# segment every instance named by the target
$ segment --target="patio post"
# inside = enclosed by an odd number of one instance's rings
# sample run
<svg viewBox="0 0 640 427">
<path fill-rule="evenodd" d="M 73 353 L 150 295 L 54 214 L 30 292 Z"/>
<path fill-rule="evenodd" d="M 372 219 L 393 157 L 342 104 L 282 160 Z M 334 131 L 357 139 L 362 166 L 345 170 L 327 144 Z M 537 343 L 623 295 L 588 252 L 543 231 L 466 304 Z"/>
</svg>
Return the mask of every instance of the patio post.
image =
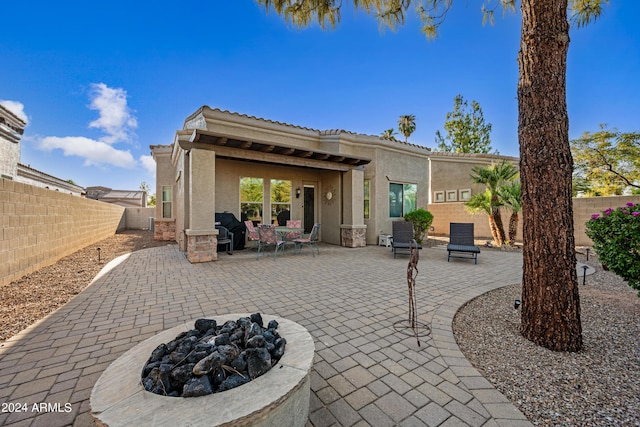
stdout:
<svg viewBox="0 0 640 427">
<path fill-rule="evenodd" d="M 360 168 L 344 172 L 342 181 L 343 185 L 344 202 L 343 207 L 343 222 L 341 225 L 341 245 L 347 247 L 362 247 L 366 246 L 366 230 L 367 226 L 364 223 L 364 170 Z"/>
<path fill-rule="evenodd" d="M 188 200 L 189 208 L 188 212 L 189 222 L 185 233 L 187 240 L 187 259 L 192 263 L 205 262 L 217 260 L 217 238 L 218 230 L 214 227 L 215 217 L 215 151 L 192 148 L 189 153 L 189 183 L 190 181 Z"/>
</svg>

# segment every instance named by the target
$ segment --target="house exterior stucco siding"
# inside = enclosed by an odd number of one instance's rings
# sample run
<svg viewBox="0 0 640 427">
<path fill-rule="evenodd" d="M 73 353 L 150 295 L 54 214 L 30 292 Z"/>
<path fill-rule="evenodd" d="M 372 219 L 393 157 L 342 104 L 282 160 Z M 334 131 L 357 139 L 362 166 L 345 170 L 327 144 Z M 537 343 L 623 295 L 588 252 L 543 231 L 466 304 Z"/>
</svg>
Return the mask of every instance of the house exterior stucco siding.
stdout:
<svg viewBox="0 0 640 427">
<path fill-rule="evenodd" d="M 427 208 L 429 182 L 428 173 L 428 157 L 426 153 L 421 155 L 379 148 L 375 150 L 372 162 L 365 169 L 365 179 L 370 179 L 370 201 L 371 211 L 370 218 L 364 221 L 367 226 L 367 244 L 377 244 L 378 235 L 382 233 L 391 234 L 392 222 L 402 218 L 390 217 L 389 206 L 389 183 L 410 184 L 417 184 L 417 190 L 416 199 L 418 208 Z"/>
<path fill-rule="evenodd" d="M 415 184 L 417 208 L 428 208 L 434 188 L 483 190 L 482 186 L 472 186 L 470 176 L 473 165 L 486 165 L 506 159 L 516 163 L 516 158 L 491 155 L 458 155 L 447 153 L 435 153 L 426 147 L 399 141 L 385 140 L 373 135 L 364 135 L 342 130 L 318 130 L 214 109 L 204 106 L 188 117 L 182 130 L 178 130 L 171 148 L 171 164 L 160 159 L 165 170 L 159 175 L 157 186 L 169 181 L 174 187 L 175 223 L 176 239 L 184 251 L 188 248 L 184 238 L 185 230 L 195 230 L 193 220 L 203 212 L 212 217 L 211 212 L 230 212 L 242 221 L 239 186 L 241 177 L 262 178 L 264 183 L 263 216 L 270 215 L 270 179 L 278 179 L 292 181 L 291 219 L 304 219 L 303 199 L 295 198 L 295 189 L 314 188 L 314 222 L 322 224 L 320 238 L 323 242 L 357 247 L 366 244 L 377 244 L 378 234 L 391 232 L 391 222 L 402 217 L 390 217 L 390 184 Z M 203 179 L 192 169 L 196 166 L 187 156 L 202 150 L 216 153 L 208 164 L 215 175 L 205 184 L 195 181 Z M 369 181 L 369 218 L 364 218 L 364 180 Z M 270 223 L 273 218 L 263 218 L 263 222 Z M 333 195 L 330 199 L 326 197 L 328 191 Z M 311 224 L 304 224 L 307 231 Z"/>
</svg>

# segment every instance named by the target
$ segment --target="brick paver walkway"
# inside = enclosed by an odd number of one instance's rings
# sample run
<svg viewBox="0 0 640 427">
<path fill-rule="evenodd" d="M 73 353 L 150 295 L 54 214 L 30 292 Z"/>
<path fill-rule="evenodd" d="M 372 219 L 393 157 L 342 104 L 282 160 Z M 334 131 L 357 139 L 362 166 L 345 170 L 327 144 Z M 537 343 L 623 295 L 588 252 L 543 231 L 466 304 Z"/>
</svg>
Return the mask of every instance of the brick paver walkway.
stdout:
<svg viewBox="0 0 640 427">
<path fill-rule="evenodd" d="M 0 346 L 0 425 L 39 426 L 92 425 L 89 402 L 92 387 L 107 366 L 134 345 L 163 330 L 200 317 L 225 313 L 258 312 L 286 317 L 305 326 L 314 337 L 316 349 L 311 385 L 312 393 L 308 426 L 531 426 L 524 416 L 468 363 L 456 345 L 451 326 L 454 313 L 465 301 L 497 287 L 520 282 L 522 261 L 519 253 L 483 251 L 476 266 L 470 261 L 457 259 L 447 262 L 444 247 L 422 249 L 417 280 L 417 300 L 419 320 L 432 326 L 432 335 L 421 339 L 421 344 L 393 329 L 395 321 L 408 318 L 406 271 L 408 256 L 393 257 L 389 249 L 377 246 L 354 249 L 323 245 L 319 256 L 313 258 L 307 249 L 301 254 L 255 259 L 255 251 L 235 252 L 233 256 L 221 254 L 218 262 L 191 265 L 176 246 L 145 249 L 112 263 L 86 290 L 45 320 L 25 330 Z M 33 403 L 50 403 L 49 407 L 33 407 Z"/>
</svg>

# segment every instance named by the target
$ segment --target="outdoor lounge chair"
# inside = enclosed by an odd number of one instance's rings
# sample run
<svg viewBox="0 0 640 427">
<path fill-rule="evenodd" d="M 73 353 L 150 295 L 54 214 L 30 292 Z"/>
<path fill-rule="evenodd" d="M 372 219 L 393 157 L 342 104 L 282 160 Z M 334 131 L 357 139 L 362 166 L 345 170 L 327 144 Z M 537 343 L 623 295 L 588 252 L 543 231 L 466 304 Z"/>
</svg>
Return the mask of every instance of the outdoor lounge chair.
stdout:
<svg viewBox="0 0 640 427">
<path fill-rule="evenodd" d="M 263 224 L 258 227 L 258 232 L 259 236 L 258 247 L 257 259 L 259 260 L 260 252 L 264 252 L 265 247 L 274 246 L 274 261 L 277 256 L 278 250 L 282 249 L 283 254 L 284 252 L 284 241 L 280 239 L 274 225 L 270 224 Z"/>
<path fill-rule="evenodd" d="M 462 258 L 467 258 L 474 259 L 474 263 L 477 264 L 477 255 L 480 251 L 479 247 L 474 244 L 474 223 L 450 223 L 450 242 L 447 246 L 448 256 L 448 262 L 451 257 Z M 470 256 L 464 256 L 452 255 L 452 253 L 459 254 L 467 254 Z"/>
<path fill-rule="evenodd" d="M 410 254 L 410 245 L 412 240 L 414 240 L 414 232 L 413 223 L 408 221 L 392 221 L 392 234 L 393 240 L 391 245 L 394 258 L 395 258 L 398 252 Z M 421 244 L 417 243 L 418 249 L 422 249 Z"/>
<path fill-rule="evenodd" d="M 303 246 L 305 245 L 309 247 L 312 253 L 312 256 L 315 257 L 314 250 L 314 246 L 319 255 L 319 249 L 317 244 L 319 231 L 321 224 L 315 223 L 308 237 L 300 237 L 294 240 L 295 245 L 294 252 L 301 251 Z"/>
</svg>

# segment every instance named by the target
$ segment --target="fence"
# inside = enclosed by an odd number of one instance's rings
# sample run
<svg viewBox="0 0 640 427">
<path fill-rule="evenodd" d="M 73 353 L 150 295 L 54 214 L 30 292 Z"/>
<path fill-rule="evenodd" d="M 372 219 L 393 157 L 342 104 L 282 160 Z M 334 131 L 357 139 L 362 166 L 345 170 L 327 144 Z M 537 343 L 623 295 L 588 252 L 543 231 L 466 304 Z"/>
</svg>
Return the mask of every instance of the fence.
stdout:
<svg viewBox="0 0 640 427">
<path fill-rule="evenodd" d="M 434 230 L 429 232 L 430 235 L 439 236 L 449 236 L 449 225 L 451 222 L 474 223 L 474 235 L 477 240 L 483 240 L 492 241 L 492 236 L 487 217 L 485 214 L 478 214 L 472 215 L 465 210 L 463 203 L 438 203 L 434 204 L 430 204 L 427 209 L 434 215 L 434 220 L 432 224 Z M 510 214 L 505 211 L 501 215 L 504 225 L 505 233 L 508 233 L 508 227 Z M 520 240 L 522 236 L 522 220 L 519 220 L 517 236 L 516 240 Z"/>
<path fill-rule="evenodd" d="M 153 227 L 153 221 L 150 221 L 150 218 L 153 218 L 155 214 L 155 207 L 140 208 L 128 207 L 125 210 L 122 222 L 118 229 L 135 229 L 139 230 L 150 229 Z"/>
<path fill-rule="evenodd" d="M 474 222 L 474 230 L 476 239 L 489 241 L 492 239 L 488 221 L 486 215 L 482 214 L 472 215 L 465 211 L 463 203 L 438 203 L 428 205 L 428 210 L 434 215 L 433 230 L 430 234 L 436 236 L 448 236 L 450 222 Z M 580 198 L 573 198 L 574 222 L 574 234 L 576 246 L 592 246 L 593 242 L 588 237 L 585 232 L 586 228 L 586 222 L 590 219 L 592 214 L 597 213 L 609 208 L 616 208 L 624 205 L 629 202 L 640 204 L 640 195 L 633 196 L 623 196 Z M 505 232 L 507 232 L 510 214 L 504 210 L 502 216 Z M 522 221 L 520 216 L 516 241 L 522 241 Z"/>
<path fill-rule="evenodd" d="M 115 233 L 123 217 L 124 208 L 119 206 L 87 199 L 5 179 L 0 179 L 0 222 L 2 230 L 0 237 L 0 285 L 4 285 L 53 262 L 82 248 L 111 236 Z"/>
<path fill-rule="evenodd" d="M 586 222 L 590 219 L 592 214 L 599 214 L 604 210 L 610 208 L 614 209 L 623 206 L 628 203 L 640 204 L 640 195 L 633 196 L 616 196 L 606 197 L 574 198 L 574 233 L 576 237 L 576 246 L 592 246 L 593 242 L 585 235 L 586 226 Z"/>
</svg>

